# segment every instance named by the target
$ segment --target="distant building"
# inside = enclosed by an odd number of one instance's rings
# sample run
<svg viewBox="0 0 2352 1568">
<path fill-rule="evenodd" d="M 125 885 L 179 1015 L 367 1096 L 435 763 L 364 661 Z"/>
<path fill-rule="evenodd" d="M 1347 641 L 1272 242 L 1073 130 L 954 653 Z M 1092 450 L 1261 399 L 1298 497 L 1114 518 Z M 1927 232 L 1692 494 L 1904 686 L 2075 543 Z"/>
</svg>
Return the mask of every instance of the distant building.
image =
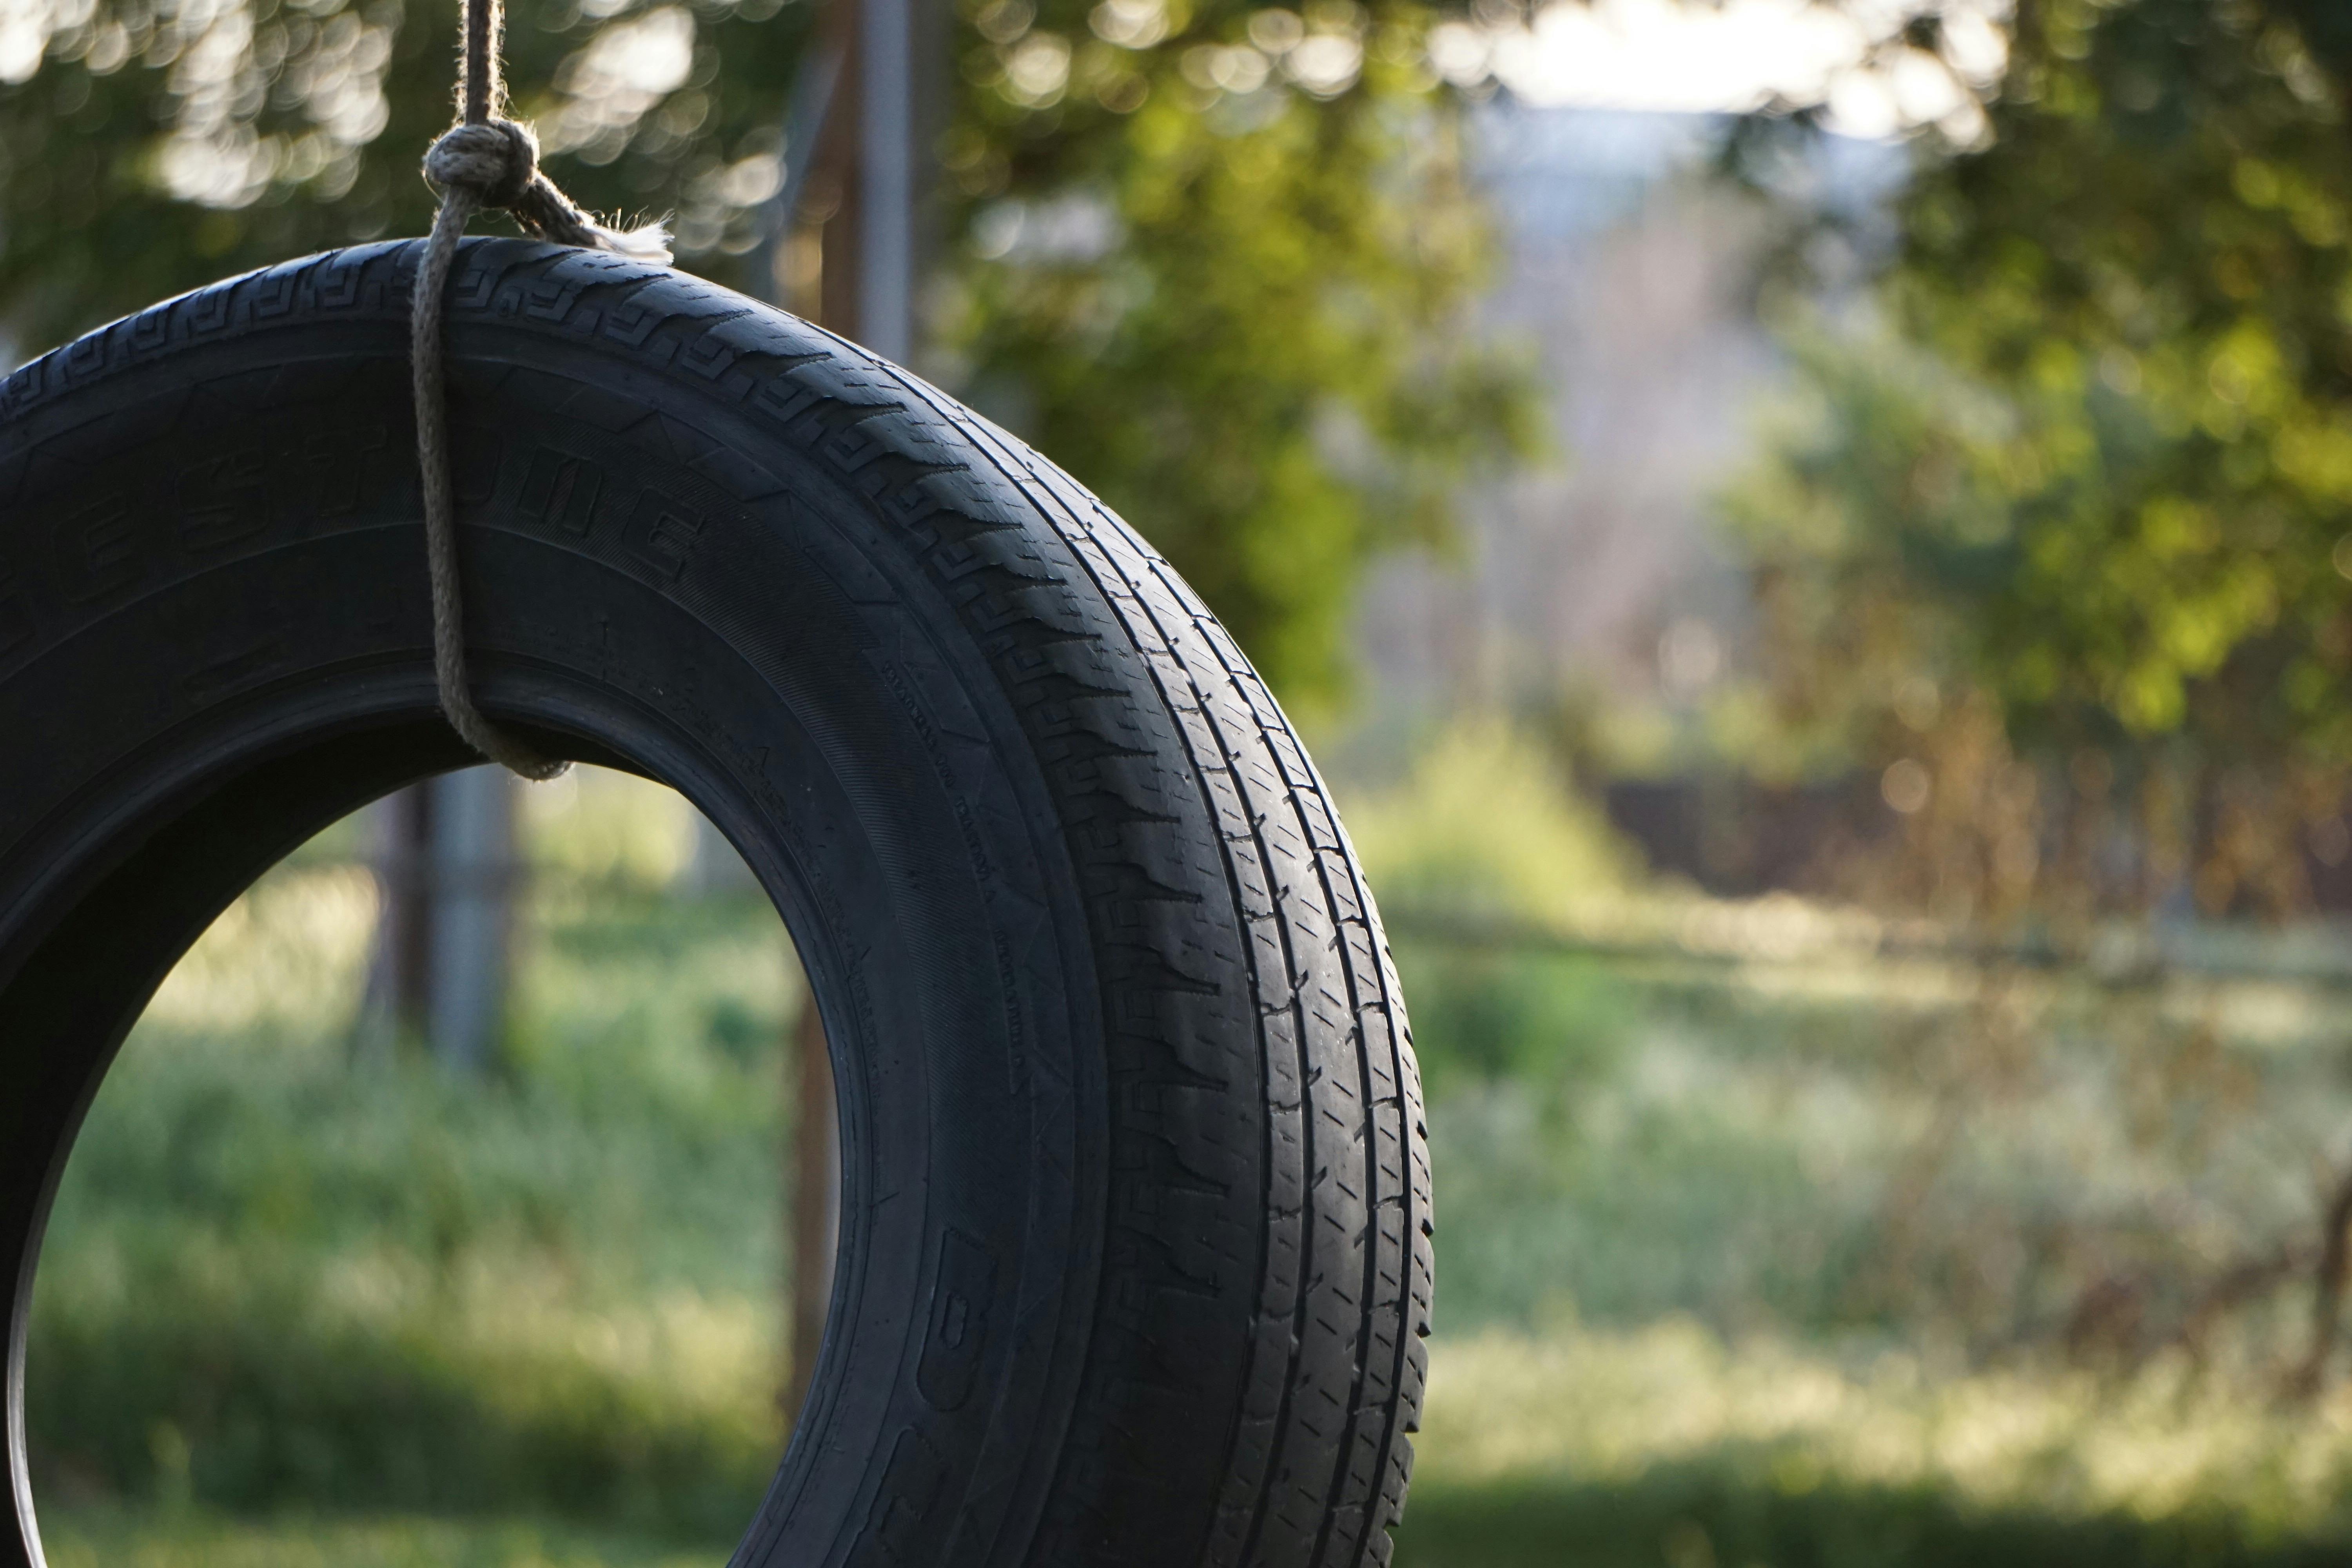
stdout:
<svg viewBox="0 0 2352 1568">
<path fill-rule="evenodd" d="M 1476 164 L 1499 226 L 1499 274 L 1484 307 L 1484 324 L 1498 342 L 1529 348 L 1549 400 L 1549 459 L 1461 498 L 1462 536 L 1455 552 L 1401 554 L 1378 567 L 1361 601 L 1359 644 L 1365 686 L 1359 756 L 1393 755 L 1431 718 L 1465 710 L 1561 712 L 1565 705 L 1670 721 L 1691 711 L 1742 658 L 1753 620 L 1745 568 L 1717 522 L 1713 500 L 1757 453 L 1759 420 L 1786 372 L 1754 306 L 1759 268 L 1771 228 L 1760 199 L 1710 174 L 1727 123 L 1717 116 L 1517 107 L 1503 100 L 1478 112 Z M 1656 868 L 1727 894 L 1807 884 L 1817 850 L 1841 821 L 1875 815 L 1875 796 L 1851 780 L 1781 791 L 1694 768 L 1688 752 L 1668 753 L 1601 784 L 1611 818 Z M 1901 146 L 1828 138 L 1815 155 L 1806 200 L 1877 205 L 1899 186 L 1907 160 Z"/>
<path fill-rule="evenodd" d="M 1463 705 L 1517 706 L 1581 688 L 1615 701 L 1688 703 L 1722 674 L 1749 625 L 1744 574 L 1715 524 L 1709 500 L 1752 455 L 1758 412 L 1780 375 L 1779 358 L 1752 308 L 1756 269 L 1767 226 L 1755 199 L 1708 175 L 1726 122 L 1715 116 L 1515 107 L 1506 98 L 1477 112 L 1475 163 L 1497 218 L 1502 256 L 1484 321 L 1501 342 L 1528 345 L 1551 403 L 1549 461 L 1464 498 L 1458 556 L 1402 555 L 1379 568 L 1362 601 L 1360 640 L 1371 712 L 1425 714 Z M 1896 145 L 1831 142 L 1822 156 L 1822 184 L 1842 197 L 1871 199 L 1899 183 L 1905 154 Z"/>
</svg>

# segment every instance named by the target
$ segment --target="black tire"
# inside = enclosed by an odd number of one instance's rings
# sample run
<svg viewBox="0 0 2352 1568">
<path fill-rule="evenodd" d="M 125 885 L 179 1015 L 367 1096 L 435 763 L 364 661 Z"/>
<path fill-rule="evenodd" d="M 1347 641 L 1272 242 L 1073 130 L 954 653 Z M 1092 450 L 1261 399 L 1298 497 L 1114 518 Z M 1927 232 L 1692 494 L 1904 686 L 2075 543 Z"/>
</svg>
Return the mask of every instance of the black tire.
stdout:
<svg viewBox="0 0 2352 1568">
<path fill-rule="evenodd" d="M 1322 784 L 1261 680 L 1187 587 L 1137 536 L 1055 467 L 917 379 L 793 318 L 667 269 L 531 243 L 479 239 L 465 246 L 451 283 L 451 399 L 472 669 L 484 710 L 553 753 L 631 769 L 677 786 L 724 828 L 775 899 L 810 970 L 841 1083 L 845 1213 L 831 1324 L 804 1418 L 737 1564 L 1349 1564 L 1385 1563 L 1409 1468 L 1431 1289 L 1429 1181 L 1416 1071 L 1376 913 Z M 37 1563 L 21 1422 L 23 1323 L 42 1218 L 78 1121 L 116 1046 L 171 963 L 253 876 L 326 822 L 404 783 L 473 761 L 436 717 L 405 352 L 413 242 L 328 253 L 213 286 L 93 332 L 0 382 L 0 1242 L 15 1263 L 6 1455 L 19 1533 L 0 1533 L 0 1563 Z"/>
</svg>

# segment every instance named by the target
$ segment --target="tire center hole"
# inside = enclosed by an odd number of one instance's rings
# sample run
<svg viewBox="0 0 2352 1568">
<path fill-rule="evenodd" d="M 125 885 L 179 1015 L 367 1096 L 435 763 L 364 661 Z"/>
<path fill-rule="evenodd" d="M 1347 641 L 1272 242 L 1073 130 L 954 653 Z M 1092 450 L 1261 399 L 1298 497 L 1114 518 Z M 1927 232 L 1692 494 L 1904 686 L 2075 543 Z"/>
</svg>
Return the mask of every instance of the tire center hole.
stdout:
<svg viewBox="0 0 2352 1568">
<path fill-rule="evenodd" d="M 800 963 L 776 910 L 726 839 L 677 793 L 590 766 L 538 786 L 484 766 L 413 784 L 343 819 L 262 877 L 218 917 L 152 999 L 100 1089 L 64 1173 L 37 1273 L 26 1352 L 26 1432 L 49 1561 L 595 1563 L 723 1561 L 772 1476 L 821 1343 L 841 1198 L 830 1064 Z"/>
</svg>

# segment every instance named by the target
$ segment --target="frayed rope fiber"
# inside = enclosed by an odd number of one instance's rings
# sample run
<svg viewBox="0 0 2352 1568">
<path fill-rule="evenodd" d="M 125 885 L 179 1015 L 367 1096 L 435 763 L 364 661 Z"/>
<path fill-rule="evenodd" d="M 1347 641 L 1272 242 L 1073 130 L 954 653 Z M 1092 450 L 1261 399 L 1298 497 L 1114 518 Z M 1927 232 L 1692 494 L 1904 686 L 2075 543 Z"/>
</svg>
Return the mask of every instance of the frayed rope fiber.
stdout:
<svg viewBox="0 0 2352 1568">
<path fill-rule="evenodd" d="M 498 58 L 503 19 L 499 0 L 466 0 L 461 121 L 435 142 L 423 162 L 426 177 L 443 195 L 421 261 L 412 299 L 412 372 L 432 603 L 436 674 L 441 708 L 453 728 L 477 752 L 530 780 L 553 779 L 570 764 L 551 759 L 491 722 L 474 703 L 467 681 L 446 417 L 443 319 L 446 286 L 457 243 L 473 214 L 486 207 L 509 211 L 529 231 L 553 242 L 608 251 L 663 265 L 672 260 L 665 228 L 657 223 L 623 233 L 596 223 L 539 170 L 537 140 L 528 127 L 498 116 L 503 91 Z"/>
</svg>

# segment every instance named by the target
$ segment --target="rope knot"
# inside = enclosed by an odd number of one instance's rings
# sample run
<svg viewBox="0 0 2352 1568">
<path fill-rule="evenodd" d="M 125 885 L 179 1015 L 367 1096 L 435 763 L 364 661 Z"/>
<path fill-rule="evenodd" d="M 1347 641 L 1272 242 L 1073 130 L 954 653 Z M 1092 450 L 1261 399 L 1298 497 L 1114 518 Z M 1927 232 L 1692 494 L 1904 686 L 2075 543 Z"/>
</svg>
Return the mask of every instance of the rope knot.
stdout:
<svg viewBox="0 0 2352 1568">
<path fill-rule="evenodd" d="M 537 177 L 538 143 L 530 128 L 503 118 L 453 126 L 432 145 L 424 163 L 427 176 L 445 189 L 463 190 L 484 205 L 503 209 L 517 206 Z"/>
</svg>

